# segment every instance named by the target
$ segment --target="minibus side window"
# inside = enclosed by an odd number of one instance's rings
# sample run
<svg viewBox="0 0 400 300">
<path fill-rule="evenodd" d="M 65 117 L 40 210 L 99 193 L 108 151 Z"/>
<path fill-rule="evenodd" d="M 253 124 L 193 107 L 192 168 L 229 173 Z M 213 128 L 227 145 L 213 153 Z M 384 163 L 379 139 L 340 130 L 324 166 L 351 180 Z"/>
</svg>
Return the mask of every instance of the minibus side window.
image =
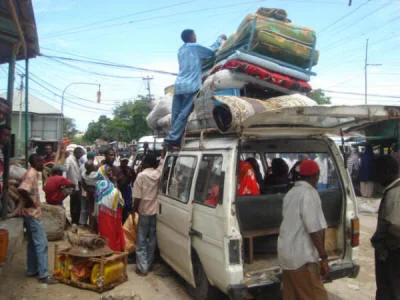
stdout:
<svg viewBox="0 0 400 300">
<path fill-rule="evenodd" d="M 218 203 L 222 203 L 223 186 L 224 172 L 222 172 L 222 164 L 223 160 L 222 155 L 211 155 L 207 154 L 202 156 L 199 167 L 199 171 L 196 184 L 195 191 L 194 202 L 206 205 L 212 207 L 216 207 Z"/>
<path fill-rule="evenodd" d="M 177 156 L 176 160 L 171 169 L 167 186 L 166 194 L 170 197 L 182 202 L 187 203 L 189 199 L 192 181 L 196 164 L 196 157 L 190 156 Z"/>
<path fill-rule="evenodd" d="M 171 170 L 176 160 L 176 156 L 168 156 L 165 161 L 162 175 L 161 180 L 160 187 L 160 191 L 162 194 L 166 194 L 167 191 L 168 181 L 170 177 Z"/>
</svg>

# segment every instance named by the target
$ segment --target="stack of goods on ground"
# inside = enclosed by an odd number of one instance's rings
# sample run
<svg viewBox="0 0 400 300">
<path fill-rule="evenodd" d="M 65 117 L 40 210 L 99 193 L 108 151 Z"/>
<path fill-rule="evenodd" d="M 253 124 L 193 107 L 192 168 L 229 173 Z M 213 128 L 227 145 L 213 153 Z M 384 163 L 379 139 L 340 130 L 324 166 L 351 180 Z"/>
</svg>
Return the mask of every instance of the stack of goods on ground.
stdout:
<svg viewBox="0 0 400 300">
<path fill-rule="evenodd" d="M 67 248 L 59 250 L 57 244 L 55 248 L 54 276 L 60 281 L 69 285 L 101 292 L 108 290 L 126 281 L 127 281 L 127 253 L 121 252 L 114 252 L 107 245 L 107 240 L 100 236 L 95 234 L 80 234 L 76 232 L 67 232 L 67 238 L 71 246 Z"/>
<path fill-rule="evenodd" d="M 7 217 L 9 218 L 17 216 L 22 208 L 23 204 L 24 204 L 18 191 L 18 186 L 19 186 L 26 171 L 26 169 L 19 164 L 12 162 L 10 165 L 9 173 L 8 188 L 8 205 L 7 210 L 8 212 Z"/>
<path fill-rule="evenodd" d="M 313 88 L 309 85 L 310 75 L 314 75 L 310 68 L 318 63 L 318 53 L 315 49 L 316 41 L 316 34 L 312 29 L 292 24 L 284 10 L 278 9 L 259 8 L 255 14 L 246 16 L 235 33 L 227 40 L 217 52 L 215 58 L 203 60 L 203 85 L 194 100 L 194 110 L 189 119 L 186 132 L 196 132 L 200 130 L 213 128 L 225 133 L 238 125 L 248 113 L 238 114 L 222 114 L 220 105 L 224 103 L 217 95 L 230 95 L 230 103 L 237 101 L 237 106 L 243 105 L 248 108 L 242 107 L 242 112 L 254 106 L 254 113 L 263 112 L 265 109 L 256 109 L 257 106 L 264 107 L 260 103 L 274 101 L 278 103 L 287 102 L 286 106 L 301 105 L 310 105 L 313 101 L 304 96 Z M 220 118 L 229 116 L 235 120 L 220 120 L 216 122 L 216 117 Z M 219 113 L 212 112 L 218 106 Z M 148 122 L 153 131 L 156 127 Z M 292 97 L 279 98 L 279 97 L 292 95 Z M 302 101 L 306 98 L 312 102 Z M 168 128 L 164 128 L 164 132 L 168 132 Z M 273 109 L 274 104 L 267 109 Z M 253 105 L 259 101 L 258 105 Z"/>
</svg>

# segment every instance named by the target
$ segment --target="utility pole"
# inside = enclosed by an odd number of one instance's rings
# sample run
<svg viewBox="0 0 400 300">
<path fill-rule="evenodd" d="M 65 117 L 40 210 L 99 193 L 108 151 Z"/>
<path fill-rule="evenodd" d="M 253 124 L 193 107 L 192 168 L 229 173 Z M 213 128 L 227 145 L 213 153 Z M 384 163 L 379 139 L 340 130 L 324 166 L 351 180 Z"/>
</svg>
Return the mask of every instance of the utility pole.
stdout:
<svg viewBox="0 0 400 300">
<path fill-rule="evenodd" d="M 368 45 L 369 39 L 367 39 L 366 41 L 366 45 L 365 62 L 364 66 L 365 80 L 365 103 L 366 105 L 368 101 L 367 98 L 368 94 L 367 77 L 367 67 L 370 66 L 382 66 L 382 64 L 369 64 L 368 61 Z"/>
<path fill-rule="evenodd" d="M 24 80 L 25 74 L 21 73 L 22 74 L 19 74 L 21 80 L 19 89 L 20 95 L 19 115 L 18 122 L 18 152 L 19 152 L 21 151 L 20 146 L 21 148 L 22 139 L 21 141 L 22 123 L 22 110 L 23 102 L 22 104 L 24 85 Z M 20 153 L 18 153 L 19 156 Z M 27 134 L 26 132 L 25 134 Z"/>
<path fill-rule="evenodd" d="M 146 88 L 148 92 L 148 101 L 150 102 L 152 99 L 151 91 L 150 86 L 150 80 L 154 79 L 153 77 L 147 76 L 145 77 L 143 77 L 143 79 L 146 83 Z"/>
</svg>

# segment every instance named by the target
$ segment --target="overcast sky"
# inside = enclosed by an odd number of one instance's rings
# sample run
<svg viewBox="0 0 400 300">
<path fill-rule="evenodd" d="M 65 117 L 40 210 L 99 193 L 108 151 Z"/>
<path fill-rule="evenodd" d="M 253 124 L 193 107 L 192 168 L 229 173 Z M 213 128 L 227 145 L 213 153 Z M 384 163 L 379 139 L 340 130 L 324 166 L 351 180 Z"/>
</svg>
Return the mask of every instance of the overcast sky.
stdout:
<svg viewBox="0 0 400 300">
<path fill-rule="evenodd" d="M 196 31 L 199 44 L 211 45 L 219 34 L 224 33 L 229 36 L 234 33 L 245 16 L 256 11 L 261 6 L 285 9 L 293 23 L 313 28 L 317 33 L 317 48 L 320 52 L 319 64 L 312 69 L 318 74 L 310 82 L 313 87 L 340 92 L 358 93 L 362 95 L 330 94 L 334 104 L 363 104 L 366 39 L 369 39 L 368 64 L 381 64 L 381 66 L 367 66 L 369 103 L 399 105 L 400 98 L 380 97 L 373 95 L 383 95 L 400 97 L 398 81 L 400 74 L 399 48 L 400 44 L 400 0 L 352 0 L 352 5 L 348 6 L 349 0 L 279 0 L 257 1 L 229 0 L 207 1 L 160 0 L 146 1 L 118 0 L 81 0 L 77 1 L 43 0 L 33 0 L 41 53 L 51 57 L 39 57 L 30 61 L 31 80 L 30 93 L 61 109 L 61 95 L 65 89 L 64 113 L 68 117 L 74 118 L 79 129 L 84 131 L 91 120 L 96 121 L 101 114 L 112 115 L 112 109 L 115 105 L 147 93 L 143 77 L 152 76 L 150 83 L 151 93 L 157 97 L 163 95 L 164 87 L 174 83 L 175 76 L 130 69 L 118 68 L 117 64 L 176 73 L 178 69 L 176 54 L 181 45 L 180 34 L 183 29 L 191 28 Z M 0 68 L 0 93 L 5 91 L 7 84 L 7 66 L 3 64 Z M 103 66 L 74 61 L 58 60 L 54 56 L 73 58 L 86 61 L 91 59 L 109 64 Z M 97 85 L 71 84 L 77 82 L 101 84 L 102 99 L 100 105 L 96 101 Z M 17 73 L 23 72 L 23 64 L 18 62 Z M 17 76 L 16 87 L 20 83 Z"/>
</svg>

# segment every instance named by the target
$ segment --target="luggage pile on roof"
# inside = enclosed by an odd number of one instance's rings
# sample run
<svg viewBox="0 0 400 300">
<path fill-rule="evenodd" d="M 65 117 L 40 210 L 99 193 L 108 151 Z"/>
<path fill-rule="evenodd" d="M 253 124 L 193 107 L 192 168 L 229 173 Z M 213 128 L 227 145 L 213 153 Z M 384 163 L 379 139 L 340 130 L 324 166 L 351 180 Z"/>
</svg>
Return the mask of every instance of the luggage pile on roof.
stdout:
<svg viewBox="0 0 400 300">
<path fill-rule="evenodd" d="M 262 102 L 280 103 L 278 107 L 293 106 L 304 106 L 317 105 L 314 101 L 304 95 L 312 90 L 308 82 L 311 75 L 316 75 L 311 70 L 312 66 L 317 65 L 319 53 L 315 48 L 316 44 L 316 35 L 314 30 L 291 23 L 287 16 L 286 11 L 281 9 L 259 8 L 255 14 L 247 15 L 239 26 L 237 31 L 229 37 L 217 52 L 215 57 L 203 60 L 203 85 L 194 100 L 194 110 L 189 118 L 186 131 L 193 133 L 203 129 L 218 128 L 221 133 L 236 130 L 241 126 L 234 125 L 246 117 L 264 110 Z M 162 116 L 158 113 L 153 111 L 151 115 L 156 116 L 157 122 L 148 119 L 148 124 L 152 129 L 167 134 L 170 117 Z M 274 105 L 267 105 L 267 109 L 274 109 Z M 154 110 L 161 106 L 157 105 Z"/>
<path fill-rule="evenodd" d="M 315 50 L 316 40 L 315 30 L 291 23 L 285 11 L 280 9 L 259 8 L 255 14 L 246 16 L 235 33 L 229 37 L 216 54 L 216 59 L 207 59 L 203 61 L 203 78 L 205 87 L 212 85 L 215 90 L 224 90 L 228 88 L 241 89 L 249 85 L 278 92 L 282 94 L 306 93 L 312 90 L 308 82 L 310 78 L 312 66 L 317 64 L 319 52 Z"/>
</svg>

